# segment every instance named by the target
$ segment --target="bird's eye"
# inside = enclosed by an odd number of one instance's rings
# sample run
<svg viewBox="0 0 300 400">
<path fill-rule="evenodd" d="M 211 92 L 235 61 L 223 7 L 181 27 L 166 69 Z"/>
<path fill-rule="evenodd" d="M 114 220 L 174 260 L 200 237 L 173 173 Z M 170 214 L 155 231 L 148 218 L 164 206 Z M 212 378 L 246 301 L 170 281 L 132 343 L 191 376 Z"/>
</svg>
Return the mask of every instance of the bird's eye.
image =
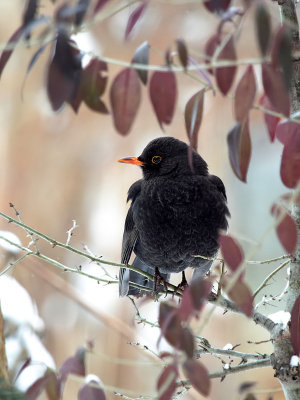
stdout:
<svg viewBox="0 0 300 400">
<path fill-rule="evenodd" d="M 153 156 L 152 159 L 152 163 L 155 164 L 159 164 L 161 162 L 162 158 L 161 156 Z"/>
</svg>

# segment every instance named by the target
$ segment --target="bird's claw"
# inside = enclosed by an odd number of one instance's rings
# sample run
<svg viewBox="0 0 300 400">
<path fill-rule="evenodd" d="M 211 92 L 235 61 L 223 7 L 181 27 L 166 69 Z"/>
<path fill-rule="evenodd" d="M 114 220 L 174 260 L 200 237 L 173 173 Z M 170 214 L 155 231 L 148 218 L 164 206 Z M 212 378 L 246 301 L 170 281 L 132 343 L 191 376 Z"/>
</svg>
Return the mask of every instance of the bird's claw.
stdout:
<svg viewBox="0 0 300 400">
<path fill-rule="evenodd" d="M 159 268 L 155 268 L 154 283 L 153 287 L 153 291 L 155 296 L 158 294 L 160 285 L 163 284 L 165 293 L 165 296 L 167 296 L 168 290 L 167 282 L 166 281 L 160 273 L 158 269 Z"/>
</svg>

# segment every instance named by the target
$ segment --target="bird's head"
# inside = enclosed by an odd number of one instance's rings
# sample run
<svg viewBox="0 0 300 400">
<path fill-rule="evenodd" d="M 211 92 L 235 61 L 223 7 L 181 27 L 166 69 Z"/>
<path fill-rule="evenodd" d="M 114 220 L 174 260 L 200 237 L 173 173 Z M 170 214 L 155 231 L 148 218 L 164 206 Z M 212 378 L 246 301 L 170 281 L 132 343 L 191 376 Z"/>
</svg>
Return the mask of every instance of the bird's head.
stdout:
<svg viewBox="0 0 300 400">
<path fill-rule="evenodd" d="M 188 146 L 183 142 L 172 137 L 161 137 L 151 141 L 145 148 L 139 157 L 129 157 L 120 159 L 119 162 L 134 164 L 141 166 L 145 180 L 146 179 L 154 178 L 160 176 L 179 176 L 181 175 L 194 174 L 189 164 L 188 157 Z M 198 153 L 193 152 L 193 165 L 195 173 L 205 175 L 207 174 L 207 164 Z"/>
</svg>

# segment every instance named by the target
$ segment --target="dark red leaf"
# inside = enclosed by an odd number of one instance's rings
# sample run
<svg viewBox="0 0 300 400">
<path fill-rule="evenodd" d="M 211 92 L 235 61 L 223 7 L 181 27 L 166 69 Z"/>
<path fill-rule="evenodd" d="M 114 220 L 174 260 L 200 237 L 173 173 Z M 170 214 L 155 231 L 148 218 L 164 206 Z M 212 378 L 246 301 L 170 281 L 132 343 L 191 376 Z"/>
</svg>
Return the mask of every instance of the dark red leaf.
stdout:
<svg viewBox="0 0 300 400">
<path fill-rule="evenodd" d="M 130 130 L 138 110 L 141 98 L 141 87 L 136 70 L 129 68 L 125 68 L 115 77 L 110 90 L 110 98 L 113 116 L 114 124 L 118 132 L 125 136 Z"/>
<path fill-rule="evenodd" d="M 208 64 L 210 64 L 213 57 L 217 48 L 220 43 L 220 35 L 217 33 L 210 37 L 206 43 L 204 51 L 205 57 L 205 62 Z M 211 68 L 207 70 L 209 71 L 207 72 L 213 73 L 213 69 Z"/>
<path fill-rule="evenodd" d="M 228 9 L 230 5 L 231 1 L 232 0 L 204 0 L 203 4 L 210 12 L 214 12 L 219 14 L 222 13 Z"/>
<path fill-rule="evenodd" d="M 79 348 L 74 356 L 67 359 L 60 368 L 59 371 L 59 379 L 60 389 L 61 393 L 66 380 L 69 374 L 73 374 L 81 376 L 85 376 L 85 355 L 86 351 L 85 348 Z"/>
<path fill-rule="evenodd" d="M 23 26 L 22 26 L 16 30 L 10 38 L 6 46 L 1 54 L 0 61 L 0 78 L 1 76 L 3 71 L 11 55 L 14 50 L 14 46 L 18 41 L 22 35 L 23 33 Z"/>
<path fill-rule="evenodd" d="M 90 109 L 103 113 L 109 113 L 104 103 L 99 99 L 104 93 L 106 88 L 107 82 L 107 63 L 97 59 L 92 59 L 88 65 L 83 69 L 81 76 L 81 80 L 79 88 L 76 99 L 72 104 L 73 108 L 77 112 L 81 101 L 83 100 Z"/>
<path fill-rule="evenodd" d="M 177 41 L 176 39 L 177 51 L 181 65 L 186 69 L 188 64 L 188 52 L 186 44 L 184 40 L 180 39 L 178 39 Z"/>
<path fill-rule="evenodd" d="M 199 313 L 204 306 L 211 291 L 212 286 L 212 282 L 208 279 L 198 278 L 194 278 L 190 284 L 184 291 L 181 301 L 179 309 L 180 316 L 183 321 L 187 321 L 191 315 L 192 315 L 196 312 Z"/>
<path fill-rule="evenodd" d="M 275 136 L 276 128 L 280 120 L 280 118 L 267 113 L 264 113 L 264 118 L 266 126 L 268 130 L 269 135 L 271 142 L 273 142 L 275 138 Z M 268 97 L 264 94 L 263 94 L 259 100 L 259 104 L 266 110 L 275 111 L 275 109 L 272 105 Z"/>
<path fill-rule="evenodd" d="M 141 2 L 130 15 L 128 20 L 125 32 L 125 40 L 127 40 L 133 29 L 140 18 L 144 12 L 146 7 L 148 4 L 148 2 L 146 1 Z"/>
<path fill-rule="evenodd" d="M 94 14 L 98 12 L 109 0 L 97 0 L 94 10 Z"/>
<path fill-rule="evenodd" d="M 176 389 L 176 381 L 178 376 L 178 372 L 177 365 L 175 364 L 171 364 L 164 368 L 164 369 L 158 379 L 157 384 L 158 396 L 158 400 L 171 400 L 174 393 Z"/>
<path fill-rule="evenodd" d="M 231 165 L 233 170 L 236 175 L 241 181 L 246 182 L 248 169 L 250 161 L 251 155 L 251 142 L 249 130 L 249 124 L 248 119 L 245 122 L 241 123 L 240 122 L 235 125 L 228 134 L 227 139 L 228 148 L 229 152 L 229 157 Z"/>
<path fill-rule="evenodd" d="M 260 50 L 264 57 L 267 53 L 269 48 L 271 35 L 271 20 L 269 12 L 264 3 L 260 1 L 257 5 L 256 10 L 255 18 L 256 28 L 256 32 Z"/>
<path fill-rule="evenodd" d="M 134 54 L 132 62 L 137 64 L 141 64 L 147 66 L 148 66 L 149 62 L 149 45 L 147 41 L 145 41 L 137 48 Z M 147 84 L 148 74 L 148 70 L 146 69 L 136 69 L 137 72 L 143 84 L 145 85 Z"/>
<path fill-rule="evenodd" d="M 234 285 L 228 292 L 228 295 L 231 300 L 236 304 L 240 311 L 241 311 L 249 317 L 251 317 L 251 316 L 253 312 L 253 297 L 251 292 L 247 285 L 242 280 L 238 280 Z M 226 286 L 229 284 L 230 280 L 230 276 L 225 276 L 227 277 L 223 277 L 222 284 L 226 291 Z"/>
<path fill-rule="evenodd" d="M 203 365 L 197 361 L 193 359 L 187 359 L 183 364 L 183 371 L 187 379 L 189 379 L 193 387 L 202 395 L 206 397 L 210 394 L 211 383 L 207 369 Z"/>
<path fill-rule="evenodd" d="M 243 122 L 248 116 L 250 110 L 253 105 L 256 93 L 256 82 L 254 73 L 252 65 L 249 65 L 240 80 L 238 84 L 235 92 L 234 103 L 235 117 L 238 122 Z"/>
<path fill-rule="evenodd" d="M 281 68 L 286 89 L 289 91 L 291 86 L 291 82 L 293 74 L 292 55 L 292 44 L 291 29 L 284 25 L 278 29 L 274 38 L 272 42 L 273 44 L 271 52 L 271 62 L 274 69 L 279 67 Z"/>
<path fill-rule="evenodd" d="M 36 16 L 38 8 L 38 0 L 27 0 L 27 2 L 24 13 L 23 18 L 23 28 L 25 28 L 33 22 Z M 30 38 L 31 31 L 30 29 L 26 31 L 25 38 L 28 39 Z"/>
<path fill-rule="evenodd" d="M 204 99 L 205 89 L 201 89 L 201 90 L 192 96 L 188 101 L 185 107 L 185 122 L 186 130 L 190 144 L 194 150 L 197 150 L 198 136 L 199 129 L 201 124 L 203 112 Z"/>
<path fill-rule="evenodd" d="M 223 258 L 225 262 L 233 272 L 237 270 L 243 261 L 244 260 L 244 256 L 243 251 L 236 239 L 228 235 L 219 234 L 219 239 L 220 247 Z"/>
<path fill-rule="evenodd" d="M 104 391 L 96 380 L 91 380 L 90 382 L 81 387 L 78 393 L 78 400 L 106 400 L 106 397 Z"/>
<path fill-rule="evenodd" d="M 58 34 L 53 56 L 49 67 L 47 81 L 47 91 L 50 102 L 54 111 L 58 111 L 65 102 L 72 102 L 76 97 L 80 82 L 81 76 L 81 55 L 72 45 L 65 31 L 60 31 Z"/>
<path fill-rule="evenodd" d="M 37 380 L 27 389 L 26 394 L 26 400 L 34 400 L 38 398 L 41 393 L 46 389 L 47 393 L 49 400 L 55 400 L 59 399 L 59 388 L 57 379 L 56 375 L 53 371 L 48 368 L 43 376 Z"/>
<path fill-rule="evenodd" d="M 280 70 L 276 69 L 269 64 L 265 63 L 262 66 L 262 79 L 265 92 L 274 108 L 279 112 L 283 113 L 284 115 L 288 117 L 290 113 L 290 101 L 289 94 L 285 86 L 283 76 Z"/>
<path fill-rule="evenodd" d="M 226 95 L 230 89 L 232 85 L 235 75 L 237 67 L 234 65 L 231 66 L 219 67 L 215 69 L 214 73 L 216 78 L 217 85 L 220 90 L 222 94 Z M 220 52 L 217 58 L 217 61 L 236 61 L 236 54 L 233 35 L 230 38 Z"/>
<path fill-rule="evenodd" d="M 277 138 L 284 144 L 284 147 L 281 162 L 280 173 L 282 181 L 287 187 L 291 188 L 295 188 L 300 179 L 300 156 L 299 158 L 300 150 L 300 125 L 292 121 L 285 120 L 287 121 L 283 121 L 277 125 L 276 134 Z"/>
<path fill-rule="evenodd" d="M 182 327 L 182 319 L 178 308 L 166 302 L 162 302 L 160 305 L 159 314 L 159 324 L 161 328 L 161 333 L 165 338 L 173 347 L 177 349 L 185 352 L 188 357 L 192 357 L 194 350 L 194 338 L 190 330 L 186 327 Z"/>
<path fill-rule="evenodd" d="M 299 356 L 300 354 L 300 296 L 298 296 L 293 306 L 291 313 L 291 322 L 290 329 L 291 337 L 291 341 L 295 354 L 295 355 Z"/>
<path fill-rule="evenodd" d="M 160 71 L 157 71 L 152 74 L 150 82 L 150 98 L 156 115 L 159 123 L 163 130 L 163 124 L 170 124 L 172 120 L 175 108 L 176 101 L 177 95 L 177 88 L 175 74 L 171 71 L 164 72 Z"/>
<path fill-rule="evenodd" d="M 298 237 L 297 228 L 296 224 L 292 217 L 281 207 L 274 203 L 271 209 L 272 215 L 280 221 L 277 225 L 276 228 L 277 235 L 282 245 L 289 255 L 295 252 L 297 245 L 297 241 Z"/>
</svg>

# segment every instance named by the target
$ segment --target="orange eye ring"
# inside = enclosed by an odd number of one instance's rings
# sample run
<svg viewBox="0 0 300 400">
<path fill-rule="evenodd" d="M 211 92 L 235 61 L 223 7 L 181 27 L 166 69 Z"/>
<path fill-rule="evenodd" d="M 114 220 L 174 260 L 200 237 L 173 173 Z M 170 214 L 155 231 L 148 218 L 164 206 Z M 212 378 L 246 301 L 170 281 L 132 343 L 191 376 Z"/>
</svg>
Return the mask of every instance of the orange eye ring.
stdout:
<svg viewBox="0 0 300 400">
<path fill-rule="evenodd" d="M 158 164 L 162 161 L 162 157 L 160 156 L 153 156 L 151 161 L 152 161 L 153 164 Z"/>
</svg>

